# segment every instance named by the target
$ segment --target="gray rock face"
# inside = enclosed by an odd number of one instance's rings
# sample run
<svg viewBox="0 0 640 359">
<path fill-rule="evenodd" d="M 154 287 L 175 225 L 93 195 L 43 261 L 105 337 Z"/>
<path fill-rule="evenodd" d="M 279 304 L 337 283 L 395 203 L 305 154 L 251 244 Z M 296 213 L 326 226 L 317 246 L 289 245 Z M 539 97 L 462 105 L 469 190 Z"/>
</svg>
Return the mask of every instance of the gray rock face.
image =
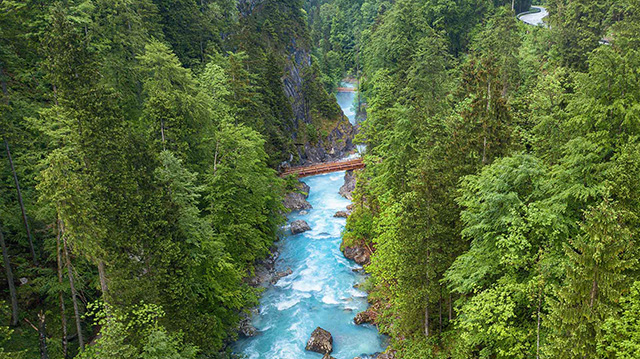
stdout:
<svg viewBox="0 0 640 359">
<path fill-rule="evenodd" d="M 344 115 L 336 127 L 330 132 L 327 138 L 316 144 L 306 143 L 304 147 L 298 149 L 299 155 L 302 164 L 310 164 L 315 163 L 337 161 L 354 150 L 353 138 L 355 135 L 355 129 Z"/>
<path fill-rule="evenodd" d="M 293 211 L 298 210 L 304 210 L 311 209 L 312 205 L 306 200 L 309 194 L 310 188 L 307 184 L 303 182 L 299 182 L 298 187 L 296 192 L 291 192 L 285 195 L 285 197 L 283 201 L 283 205 L 288 209 Z"/>
<path fill-rule="evenodd" d="M 301 132 L 306 131 L 306 124 L 312 124 L 314 115 L 312 111 L 314 100 L 309 96 L 307 83 L 310 79 L 306 76 L 312 63 L 311 58 L 311 49 L 308 42 L 305 38 L 299 38 L 292 34 L 288 39 L 281 39 L 283 48 L 278 50 L 284 59 L 282 70 L 281 82 L 283 92 L 289 101 L 291 111 L 282 128 L 289 133 L 294 143 L 299 144 L 296 149 L 298 159 L 296 164 L 307 164 L 332 161 L 336 160 L 355 149 L 353 138 L 355 134 L 355 129 L 345 116 L 333 118 L 332 123 L 338 123 L 331 130 L 326 138 L 322 138 L 318 143 L 298 143 L 300 138 L 307 136 Z M 264 10 L 264 0 L 238 0 L 236 5 L 241 17 L 255 16 Z M 307 24 L 300 24 L 301 27 Z M 316 79 L 310 81 L 320 81 Z"/>
<path fill-rule="evenodd" d="M 350 200 L 352 200 L 352 193 L 355 188 L 356 184 L 356 178 L 354 173 L 353 170 L 349 170 L 351 171 L 346 171 L 344 179 L 345 182 L 343 186 L 341 186 L 339 190 L 339 194 L 346 198 Z"/>
<path fill-rule="evenodd" d="M 312 333 L 310 338 L 304 350 L 316 352 L 322 354 L 329 354 L 333 351 L 332 340 L 333 342 L 332 336 L 329 332 L 319 327 L 317 327 Z"/>
<path fill-rule="evenodd" d="M 311 64 L 311 53 L 309 49 L 303 47 L 296 39 L 292 39 L 288 49 L 288 60 L 285 64 L 284 75 L 282 79 L 284 92 L 290 103 L 293 115 L 292 122 L 296 130 L 291 136 L 295 140 L 298 136 L 297 130 L 304 124 L 309 124 L 313 123 L 309 103 L 309 99 L 305 97 L 305 86 L 303 74 Z M 339 159 L 349 152 L 355 149 L 353 141 L 356 131 L 346 117 L 342 116 L 336 127 L 332 129 L 328 136 L 315 144 L 307 143 L 297 148 L 298 155 L 301 164 L 307 164 L 332 161 Z"/>
<path fill-rule="evenodd" d="M 309 230 L 311 229 L 307 222 L 303 220 L 296 220 L 291 223 L 291 233 L 295 235 Z"/>
<path fill-rule="evenodd" d="M 270 249 L 272 255 L 268 257 L 257 262 L 255 266 L 255 275 L 247 279 L 247 283 L 251 286 L 256 287 L 260 286 L 264 287 L 268 286 L 276 274 L 275 267 L 275 263 L 279 255 L 275 247 Z"/>
</svg>

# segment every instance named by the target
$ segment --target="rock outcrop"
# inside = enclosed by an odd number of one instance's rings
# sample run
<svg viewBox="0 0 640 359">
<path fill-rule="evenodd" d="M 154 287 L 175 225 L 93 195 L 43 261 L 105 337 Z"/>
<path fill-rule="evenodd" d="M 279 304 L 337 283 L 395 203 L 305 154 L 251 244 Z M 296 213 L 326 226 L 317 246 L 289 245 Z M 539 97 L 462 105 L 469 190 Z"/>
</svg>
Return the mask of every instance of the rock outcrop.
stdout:
<svg viewBox="0 0 640 359">
<path fill-rule="evenodd" d="M 330 354 L 333 349 L 333 342 L 332 335 L 327 331 L 319 327 L 317 327 L 312 333 L 309 340 L 304 350 L 316 352 L 322 354 Z"/>
<path fill-rule="evenodd" d="M 354 324 L 359 325 L 367 323 L 374 323 L 377 316 L 374 312 L 370 310 L 366 310 L 357 314 L 354 319 Z"/>
<path fill-rule="evenodd" d="M 278 99 L 282 98 L 286 100 L 281 107 L 291 107 L 278 109 L 283 115 L 280 132 L 289 135 L 290 143 L 284 138 L 280 139 L 282 143 L 282 159 L 289 157 L 285 164 L 307 164 L 332 161 L 337 160 L 355 149 L 353 142 L 356 130 L 342 113 L 334 97 L 323 89 L 320 78 L 312 66 L 311 43 L 304 32 L 288 31 L 274 39 L 266 26 L 256 29 L 265 40 L 261 44 L 266 52 L 274 54 L 280 67 L 282 92 L 277 94 Z M 298 5 L 293 5 L 288 2 L 266 2 L 262 0 L 237 0 L 237 8 L 242 19 L 255 19 L 255 21 L 246 20 L 250 26 L 255 23 L 263 23 L 277 11 L 291 12 L 302 11 Z M 306 28 L 306 23 L 288 25 L 294 27 Z"/>
<path fill-rule="evenodd" d="M 343 251 L 344 256 L 349 259 L 354 260 L 357 264 L 361 265 L 365 265 L 369 264 L 370 258 L 371 253 L 367 247 L 361 246 L 344 246 Z"/>
<path fill-rule="evenodd" d="M 395 352 L 391 352 L 389 353 L 383 353 L 377 356 L 377 359 L 394 359 L 395 357 Z"/>
<path fill-rule="evenodd" d="M 264 259 L 258 261 L 255 265 L 255 275 L 251 277 L 246 280 L 249 285 L 255 287 L 261 286 L 264 287 L 268 286 L 272 281 L 276 274 L 275 267 L 275 263 L 279 255 L 278 250 L 274 247 L 270 249 L 271 255 Z"/>
<path fill-rule="evenodd" d="M 257 329 L 253 326 L 251 322 L 251 318 L 247 315 L 246 316 L 245 315 L 241 321 L 240 319 L 238 331 L 241 336 L 248 337 L 252 337 L 257 335 Z"/>
<path fill-rule="evenodd" d="M 315 163 L 336 161 L 344 157 L 350 153 L 356 148 L 352 141 L 355 134 L 354 128 L 344 115 L 333 129 L 326 138 L 316 144 L 308 143 L 298 150 L 301 163 L 306 165 Z"/>
<path fill-rule="evenodd" d="M 353 190 L 355 189 L 356 183 L 356 179 L 355 174 L 353 170 L 348 170 L 350 171 L 346 171 L 344 178 L 344 184 L 340 187 L 339 192 L 340 195 L 350 200 L 353 200 L 352 195 Z"/>
<path fill-rule="evenodd" d="M 347 218 L 349 216 L 349 212 L 345 211 L 339 211 L 334 214 L 334 217 L 343 218 Z"/>
<path fill-rule="evenodd" d="M 295 235 L 309 230 L 311 229 L 307 222 L 303 220 L 296 220 L 291 223 L 291 233 Z"/>
<path fill-rule="evenodd" d="M 275 274 L 271 280 L 272 285 L 273 284 L 276 284 L 279 280 L 287 276 L 292 274 L 293 272 L 291 268 L 288 268 L 287 270 L 275 273 Z"/>
<path fill-rule="evenodd" d="M 312 205 L 306 200 L 309 195 L 310 187 L 306 183 L 299 181 L 296 191 L 292 192 L 286 194 L 283 203 L 284 207 L 288 209 L 293 211 L 298 210 L 304 210 L 311 209 Z"/>
</svg>

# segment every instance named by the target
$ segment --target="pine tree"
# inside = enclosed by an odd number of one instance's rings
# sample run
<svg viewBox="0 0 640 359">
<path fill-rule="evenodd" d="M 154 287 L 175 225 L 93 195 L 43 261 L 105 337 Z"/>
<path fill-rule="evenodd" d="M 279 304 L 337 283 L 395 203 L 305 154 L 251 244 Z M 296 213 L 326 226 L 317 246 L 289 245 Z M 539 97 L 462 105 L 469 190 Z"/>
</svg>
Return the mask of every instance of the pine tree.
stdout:
<svg viewBox="0 0 640 359">
<path fill-rule="evenodd" d="M 602 325 L 608 317 L 615 316 L 620 309 L 620 296 L 629 289 L 632 280 L 629 274 L 638 266 L 630 230 L 625 226 L 623 214 L 609 201 L 606 200 L 586 212 L 580 235 L 571 240 L 565 249 L 569 259 L 566 265 L 566 277 L 562 286 L 558 291 L 558 298 L 551 303 L 551 310 L 547 324 L 553 331 L 549 354 L 557 358 L 596 357 L 596 345 L 602 337 Z"/>
</svg>

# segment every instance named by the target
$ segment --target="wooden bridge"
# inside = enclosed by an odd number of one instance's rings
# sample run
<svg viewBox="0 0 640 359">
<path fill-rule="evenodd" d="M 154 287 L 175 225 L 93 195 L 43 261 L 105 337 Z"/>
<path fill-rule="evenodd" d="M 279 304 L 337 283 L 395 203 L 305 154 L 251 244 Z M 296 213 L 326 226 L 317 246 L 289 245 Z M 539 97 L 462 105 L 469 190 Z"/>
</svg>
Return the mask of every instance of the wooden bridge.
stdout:
<svg viewBox="0 0 640 359">
<path fill-rule="evenodd" d="M 337 92 L 356 92 L 358 91 L 357 88 L 349 87 L 338 87 L 337 90 Z"/>
<path fill-rule="evenodd" d="M 359 169 L 366 167 L 361 157 L 357 159 L 319 164 L 305 166 L 291 167 L 286 169 L 281 174 L 281 178 L 290 175 L 296 175 L 298 178 L 321 174 L 341 171 Z"/>
</svg>

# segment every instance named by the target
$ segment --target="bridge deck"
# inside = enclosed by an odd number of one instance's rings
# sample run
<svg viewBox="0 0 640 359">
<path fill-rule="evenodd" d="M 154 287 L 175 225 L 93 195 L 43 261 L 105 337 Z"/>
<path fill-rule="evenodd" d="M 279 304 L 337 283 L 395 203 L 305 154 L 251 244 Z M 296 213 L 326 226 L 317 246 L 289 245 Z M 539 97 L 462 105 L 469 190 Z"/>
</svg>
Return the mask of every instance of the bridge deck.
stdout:
<svg viewBox="0 0 640 359">
<path fill-rule="evenodd" d="M 297 175 L 298 178 L 321 174 L 341 171 L 359 169 L 365 166 L 362 158 L 352 160 L 335 162 L 334 162 L 305 166 L 292 167 L 287 169 L 281 173 L 282 177 L 289 175 Z"/>
</svg>

